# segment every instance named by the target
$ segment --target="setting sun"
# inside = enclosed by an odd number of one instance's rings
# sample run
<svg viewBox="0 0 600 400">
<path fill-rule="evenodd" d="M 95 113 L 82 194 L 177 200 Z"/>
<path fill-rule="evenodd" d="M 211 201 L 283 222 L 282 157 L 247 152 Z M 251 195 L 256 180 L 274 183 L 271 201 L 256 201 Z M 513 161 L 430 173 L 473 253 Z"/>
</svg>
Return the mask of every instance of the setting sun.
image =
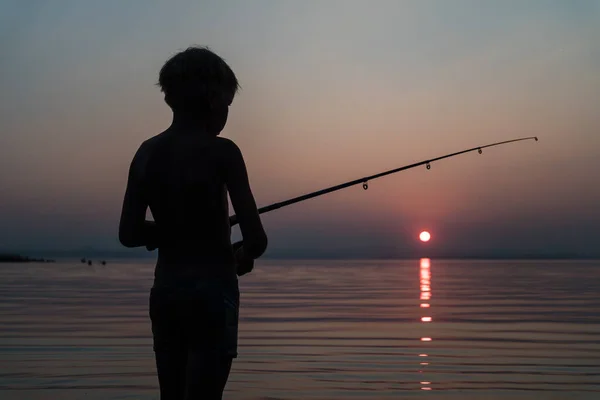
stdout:
<svg viewBox="0 0 600 400">
<path fill-rule="evenodd" d="M 431 237 L 430 233 L 426 231 L 422 231 L 419 236 L 419 239 L 423 242 L 427 242 L 429 241 Z"/>
</svg>

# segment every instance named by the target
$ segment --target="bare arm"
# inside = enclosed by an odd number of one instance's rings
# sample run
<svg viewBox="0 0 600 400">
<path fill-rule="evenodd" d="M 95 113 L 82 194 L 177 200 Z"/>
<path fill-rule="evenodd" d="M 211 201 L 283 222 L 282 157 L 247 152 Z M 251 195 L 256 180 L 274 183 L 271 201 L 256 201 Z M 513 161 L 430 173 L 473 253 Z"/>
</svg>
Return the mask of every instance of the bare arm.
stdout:
<svg viewBox="0 0 600 400">
<path fill-rule="evenodd" d="M 146 221 L 145 218 L 148 202 L 144 191 L 142 177 L 146 156 L 144 153 L 144 145 L 142 145 L 134 157 L 130 166 L 127 185 L 123 203 L 119 229 L 119 239 L 122 245 L 126 247 L 134 247 L 145 246 L 154 247 L 158 237 L 157 227 L 154 221 Z"/>
<path fill-rule="evenodd" d="M 267 248 L 268 240 L 258 213 L 256 203 L 250 187 L 246 166 L 240 149 L 231 141 L 227 141 L 225 155 L 225 181 L 233 207 L 239 223 L 244 243 L 242 249 L 244 258 L 251 259 L 255 259 L 261 256 Z"/>
</svg>

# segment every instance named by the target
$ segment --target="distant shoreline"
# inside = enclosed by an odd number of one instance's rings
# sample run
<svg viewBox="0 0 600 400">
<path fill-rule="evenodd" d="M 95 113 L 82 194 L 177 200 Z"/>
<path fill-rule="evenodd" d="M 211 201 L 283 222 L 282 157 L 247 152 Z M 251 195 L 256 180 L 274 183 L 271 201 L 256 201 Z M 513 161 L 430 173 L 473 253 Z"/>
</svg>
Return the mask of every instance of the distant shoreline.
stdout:
<svg viewBox="0 0 600 400">
<path fill-rule="evenodd" d="M 314 251 L 279 251 L 267 252 L 260 260 L 411 260 L 425 258 L 441 260 L 534 260 L 600 260 L 600 253 L 555 253 L 515 252 L 504 254 L 491 252 L 487 253 L 480 253 L 464 254 L 437 252 L 425 252 L 403 253 L 383 252 L 379 254 L 346 254 L 342 256 L 328 252 Z M 55 262 L 55 260 L 90 260 L 94 259 L 103 260 L 139 260 L 143 259 L 152 260 L 157 258 L 157 251 L 149 252 L 142 248 L 125 251 L 119 250 L 102 250 L 92 249 L 70 250 L 32 250 L 8 251 L 0 252 L 0 262 Z M 30 257 L 21 256 L 17 254 L 29 254 Z"/>
<path fill-rule="evenodd" d="M 33 258 L 16 254 L 0 254 L 0 263 L 4 262 L 5 263 L 24 263 L 31 262 L 52 263 L 56 260 L 41 258 Z"/>
<path fill-rule="evenodd" d="M 519 256 L 489 256 L 483 255 L 471 256 L 425 255 L 403 256 L 385 256 L 359 257 L 355 256 L 345 257 L 339 257 L 323 255 L 305 256 L 280 256 L 278 255 L 261 257 L 260 260 L 271 261 L 366 261 L 370 260 L 375 261 L 398 260 L 418 260 L 422 258 L 427 258 L 435 260 L 460 261 L 558 261 L 593 261 L 600 260 L 600 256 L 553 256 L 541 255 Z M 33 262 L 50 263 L 68 261 L 87 262 L 82 260 L 92 260 L 92 257 L 87 258 L 83 258 L 73 255 L 57 255 L 54 259 L 13 256 L 7 257 L 4 255 L 0 255 L 0 262 L 8 263 L 12 262 L 19 263 Z M 110 254 L 94 257 L 98 259 L 108 260 L 131 261 L 136 261 L 141 260 L 152 261 L 156 259 L 156 255 L 144 255 L 134 254 L 130 255 L 122 254 Z"/>
</svg>

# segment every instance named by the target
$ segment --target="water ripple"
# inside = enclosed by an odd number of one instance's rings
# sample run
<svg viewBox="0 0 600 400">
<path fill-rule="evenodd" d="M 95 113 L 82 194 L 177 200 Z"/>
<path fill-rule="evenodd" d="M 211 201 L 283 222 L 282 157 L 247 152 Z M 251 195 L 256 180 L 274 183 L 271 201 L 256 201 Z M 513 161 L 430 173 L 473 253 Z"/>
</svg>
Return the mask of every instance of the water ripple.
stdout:
<svg viewBox="0 0 600 400">
<path fill-rule="evenodd" d="M 227 390 L 227 399 L 254 400 L 394 399 L 427 396 L 437 399 L 600 399 L 600 298 L 600 264 L 596 262 L 502 261 L 441 261 L 423 259 L 411 261 L 312 261 L 260 262 L 252 274 L 241 279 L 242 301 L 239 344 L 240 357 L 235 362 Z M 108 264 L 102 267 L 63 262 L 54 264 L 1 264 L 0 303 L 0 396 L 3 400 L 60 398 L 65 399 L 158 399 L 148 311 L 148 291 L 152 282 L 152 265 L 146 262 Z"/>
</svg>

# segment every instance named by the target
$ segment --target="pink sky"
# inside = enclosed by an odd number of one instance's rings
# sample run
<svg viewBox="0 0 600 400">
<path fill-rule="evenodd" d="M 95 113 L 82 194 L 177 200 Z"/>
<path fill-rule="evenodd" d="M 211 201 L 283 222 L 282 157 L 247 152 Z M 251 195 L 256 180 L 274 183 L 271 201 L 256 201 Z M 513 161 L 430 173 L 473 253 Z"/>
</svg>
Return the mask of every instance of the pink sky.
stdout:
<svg viewBox="0 0 600 400">
<path fill-rule="evenodd" d="M 509 248 L 591 251 L 600 248 L 600 186 L 597 179 L 600 168 L 600 74 L 600 10 L 597 2 L 475 2 L 471 1 L 383 2 L 231 2 L 212 6 L 182 5 L 176 8 L 132 2 L 94 4 L 64 3 L 66 8 L 10 2 L 0 6 L 0 14 L 8 16 L 4 24 L 0 111 L 0 248 L 69 248 L 83 246 L 117 248 L 116 231 L 128 165 L 140 142 L 168 127 L 171 115 L 155 85 L 160 66 L 172 53 L 194 43 L 210 46 L 229 61 L 244 88 L 233 104 L 230 121 L 222 135 L 233 139 L 244 152 L 257 202 L 262 205 L 402 165 L 478 145 L 522 136 L 539 135 L 540 141 L 504 146 L 436 163 L 429 172 L 421 168 L 371 182 L 367 193 L 358 186 L 265 216 L 272 249 L 334 247 L 341 252 L 360 245 L 412 246 L 421 228 L 430 229 L 438 246 L 446 249 Z"/>
</svg>

